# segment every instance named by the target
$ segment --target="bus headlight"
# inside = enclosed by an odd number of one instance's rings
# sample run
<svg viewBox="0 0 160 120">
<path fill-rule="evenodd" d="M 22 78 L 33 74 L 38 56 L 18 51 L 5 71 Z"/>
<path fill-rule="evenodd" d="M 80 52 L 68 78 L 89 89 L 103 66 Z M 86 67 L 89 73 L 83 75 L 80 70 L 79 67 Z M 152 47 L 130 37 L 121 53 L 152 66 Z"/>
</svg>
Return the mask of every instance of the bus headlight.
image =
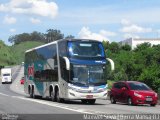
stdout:
<svg viewBox="0 0 160 120">
<path fill-rule="evenodd" d="M 103 92 L 108 90 L 105 88 L 101 88 L 97 91 L 99 92 Z"/>
<path fill-rule="evenodd" d="M 73 85 L 68 84 L 68 89 L 78 92 L 76 91 L 79 91 L 79 89 L 72 86 Z"/>
<path fill-rule="evenodd" d="M 75 90 L 75 88 L 69 85 L 68 84 L 68 89 Z"/>
</svg>

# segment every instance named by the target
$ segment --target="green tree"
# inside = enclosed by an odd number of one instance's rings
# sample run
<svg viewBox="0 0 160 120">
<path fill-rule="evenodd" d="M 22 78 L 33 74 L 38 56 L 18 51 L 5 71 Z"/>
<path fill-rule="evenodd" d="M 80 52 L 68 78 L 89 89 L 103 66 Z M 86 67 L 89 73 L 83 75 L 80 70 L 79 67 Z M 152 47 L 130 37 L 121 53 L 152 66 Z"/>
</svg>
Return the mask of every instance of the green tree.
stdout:
<svg viewBox="0 0 160 120">
<path fill-rule="evenodd" d="M 46 42 L 45 35 L 42 33 L 35 31 L 31 33 L 30 36 L 30 40 L 28 41 L 33 41 Z"/>
<path fill-rule="evenodd" d="M 131 51 L 131 46 L 127 44 L 126 44 L 122 46 L 121 45 L 121 49 L 127 51 Z"/>
<path fill-rule="evenodd" d="M 62 34 L 60 30 L 52 29 L 48 29 L 46 35 L 47 42 L 51 42 L 56 40 L 63 39 L 64 38 L 64 34 Z"/>
<path fill-rule="evenodd" d="M 157 66 L 156 64 L 154 65 L 149 66 L 151 67 L 144 68 L 140 76 L 139 75 L 139 80 L 147 84 L 153 89 L 157 91 L 160 85 L 160 66 Z"/>
<path fill-rule="evenodd" d="M 140 44 L 139 46 L 138 44 L 134 51 L 136 52 L 145 50 L 146 49 L 151 47 L 151 44 L 147 42 Z"/>
<path fill-rule="evenodd" d="M 22 34 L 11 36 L 9 37 L 8 41 L 15 44 L 18 44 L 25 41 L 30 41 L 30 39 L 31 39 L 29 34 L 27 33 L 22 33 Z"/>
<path fill-rule="evenodd" d="M 102 42 L 105 50 L 105 52 L 108 48 L 109 50 L 109 44 L 110 46 L 109 41 L 104 41 Z"/>
<path fill-rule="evenodd" d="M 112 42 L 109 46 L 108 50 L 109 49 L 112 53 L 118 53 L 120 50 L 120 45 L 118 43 L 114 42 Z"/>
<path fill-rule="evenodd" d="M 75 37 L 73 35 L 69 35 L 64 38 L 66 39 L 74 39 Z"/>
<path fill-rule="evenodd" d="M 25 33 L 14 35 L 9 37 L 8 41 L 11 43 L 17 44 L 28 41 L 33 41 L 46 42 L 45 35 L 42 33 L 35 31 L 31 33 Z"/>
</svg>

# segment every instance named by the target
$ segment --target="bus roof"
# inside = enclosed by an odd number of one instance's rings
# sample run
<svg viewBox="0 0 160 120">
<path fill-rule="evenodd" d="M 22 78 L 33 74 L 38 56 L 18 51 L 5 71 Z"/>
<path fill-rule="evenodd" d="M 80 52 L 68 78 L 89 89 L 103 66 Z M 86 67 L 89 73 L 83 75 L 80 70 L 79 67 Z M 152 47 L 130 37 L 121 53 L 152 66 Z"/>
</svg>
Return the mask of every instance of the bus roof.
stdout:
<svg viewBox="0 0 160 120">
<path fill-rule="evenodd" d="M 59 41 L 90 41 L 95 42 L 99 42 L 101 41 L 90 39 L 59 39 L 61 40 L 57 40 L 43 45 L 33 48 L 30 49 L 25 52 L 25 53 L 30 52 L 37 49 L 42 48 L 49 45 L 54 44 L 55 44 Z"/>
<path fill-rule="evenodd" d="M 49 45 L 57 43 L 57 41 L 55 41 L 48 43 L 34 48 L 28 49 L 30 50 L 25 51 L 25 53 L 30 52 L 37 49 L 42 48 Z"/>
</svg>

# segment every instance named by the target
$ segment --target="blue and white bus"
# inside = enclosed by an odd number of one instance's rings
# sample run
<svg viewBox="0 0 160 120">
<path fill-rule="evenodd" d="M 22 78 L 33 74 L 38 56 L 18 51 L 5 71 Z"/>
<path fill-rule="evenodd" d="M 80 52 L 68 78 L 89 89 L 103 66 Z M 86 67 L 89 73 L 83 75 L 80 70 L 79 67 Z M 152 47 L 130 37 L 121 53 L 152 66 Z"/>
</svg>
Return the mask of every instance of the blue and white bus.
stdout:
<svg viewBox="0 0 160 120">
<path fill-rule="evenodd" d="M 54 101 L 62 102 L 66 99 L 71 100 L 80 100 L 84 103 L 94 104 L 97 99 L 105 99 L 107 96 L 107 82 L 104 78 L 107 60 L 105 54 L 103 46 L 101 42 L 95 40 L 81 39 L 62 39 L 64 40 L 59 40 L 37 47 L 26 51 L 25 56 L 24 72 L 25 76 L 25 81 L 24 86 L 25 92 L 35 99 L 36 96 L 49 97 Z M 108 59 L 111 63 L 113 70 L 114 68 L 114 64 L 112 60 Z"/>
</svg>

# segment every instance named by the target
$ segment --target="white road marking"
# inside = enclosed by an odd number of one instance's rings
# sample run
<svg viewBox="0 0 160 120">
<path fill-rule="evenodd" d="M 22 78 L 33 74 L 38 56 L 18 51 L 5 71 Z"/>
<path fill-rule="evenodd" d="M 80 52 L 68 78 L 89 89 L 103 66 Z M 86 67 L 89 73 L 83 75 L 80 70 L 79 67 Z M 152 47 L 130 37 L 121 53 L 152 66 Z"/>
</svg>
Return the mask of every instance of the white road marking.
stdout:
<svg viewBox="0 0 160 120">
<path fill-rule="evenodd" d="M 22 99 L 23 100 L 30 101 L 42 104 L 54 107 L 56 107 L 68 110 L 81 113 L 86 114 L 96 114 L 94 113 L 88 112 L 87 110 L 83 109 L 74 109 L 67 107 L 69 106 L 64 106 L 63 104 L 63 106 L 57 103 L 50 103 L 46 101 L 41 101 L 30 98 L 26 98 L 19 96 L 11 96 L 14 98 Z"/>
<path fill-rule="evenodd" d="M 1 95 L 9 97 L 9 95 L 1 93 L 0 94 Z"/>
</svg>

